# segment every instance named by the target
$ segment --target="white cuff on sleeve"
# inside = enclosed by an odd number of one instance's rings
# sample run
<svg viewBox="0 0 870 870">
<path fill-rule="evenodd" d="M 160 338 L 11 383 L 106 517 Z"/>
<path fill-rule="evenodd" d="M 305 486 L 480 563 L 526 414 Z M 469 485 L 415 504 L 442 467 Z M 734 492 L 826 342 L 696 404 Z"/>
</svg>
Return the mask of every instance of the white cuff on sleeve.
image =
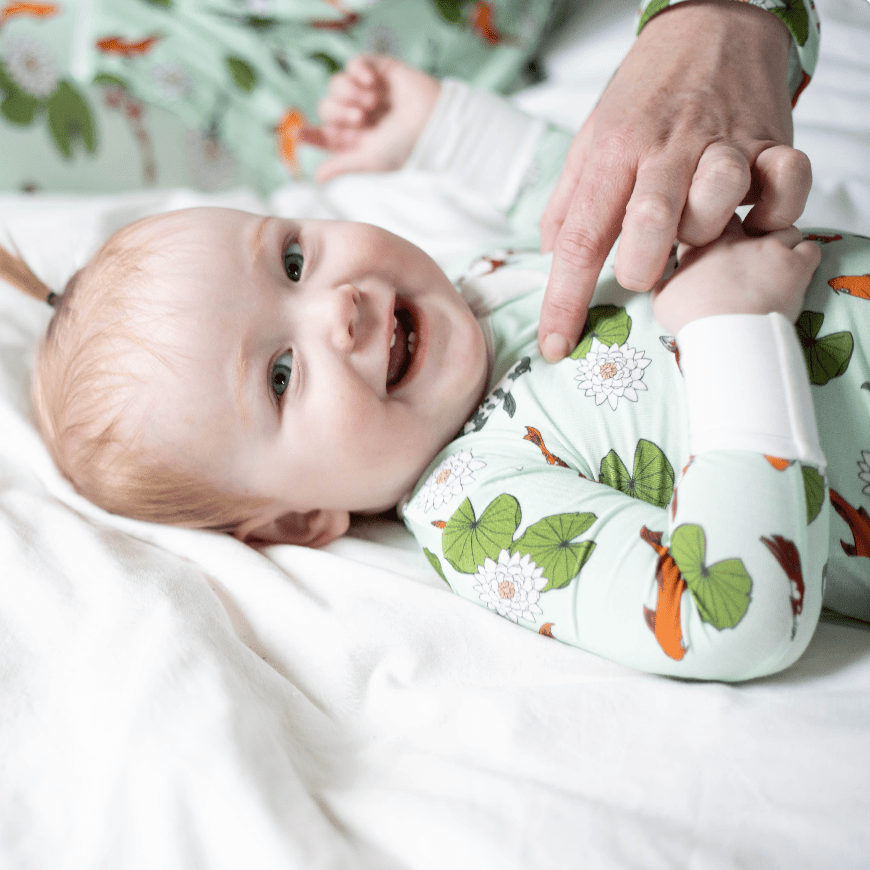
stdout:
<svg viewBox="0 0 870 870">
<path fill-rule="evenodd" d="M 805 460 L 824 468 L 826 463 L 820 447 L 814 408 L 804 357 L 793 325 L 779 313 L 764 315 L 734 314 L 708 317 L 691 322 L 681 329 L 676 339 L 686 388 L 690 433 L 690 452 L 695 455 L 718 449 L 746 449 L 788 459 Z"/>
<path fill-rule="evenodd" d="M 408 170 L 447 172 L 462 186 L 479 194 L 503 210 L 509 208 L 516 198 L 546 125 L 543 120 L 530 117 L 502 98 L 486 92 L 475 90 L 455 79 L 444 79 L 442 83 L 439 99 L 404 168 Z"/>
</svg>

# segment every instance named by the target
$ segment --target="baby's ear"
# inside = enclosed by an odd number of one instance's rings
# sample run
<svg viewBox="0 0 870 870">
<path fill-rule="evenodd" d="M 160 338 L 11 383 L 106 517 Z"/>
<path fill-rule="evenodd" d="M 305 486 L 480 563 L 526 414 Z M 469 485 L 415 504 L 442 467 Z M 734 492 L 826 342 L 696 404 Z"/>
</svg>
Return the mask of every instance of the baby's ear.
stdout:
<svg viewBox="0 0 870 870">
<path fill-rule="evenodd" d="M 350 515 L 348 511 L 332 510 L 314 510 L 307 513 L 288 512 L 273 520 L 257 525 L 257 519 L 250 524 L 245 524 L 236 531 L 236 537 L 254 547 L 275 544 L 293 544 L 315 548 L 323 546 L 343 535 L 349 527 Z"/>
</svg>

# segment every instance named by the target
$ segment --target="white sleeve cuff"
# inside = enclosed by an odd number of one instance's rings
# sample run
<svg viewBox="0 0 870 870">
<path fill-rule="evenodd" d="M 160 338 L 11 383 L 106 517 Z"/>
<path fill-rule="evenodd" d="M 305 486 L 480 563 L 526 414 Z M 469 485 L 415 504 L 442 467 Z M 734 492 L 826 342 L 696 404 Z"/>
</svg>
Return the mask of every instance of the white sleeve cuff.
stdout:
<svg viewBox="0 0 870 870">
<path fill-rule="evenodd" d="M 685 382 L 690 431 L 690 452 L 694 455 L 720 449 L 744 449 L 784 458 L 811 462 L 823 468 L 827 465 L 820 446 L 813 402 L 804 357 L 793 325 L 783 315 L 772 313 L 765 315 L 733 314 L 708 317 L 688 323 L 677 336 L 681 368 Z"/>
<path fill-rule="evenodd" d="M 447 172 L 464 188 L 474 191 L 503 210 L 507 210 L 514 202 L 534 157 L 538 142 L 546 127 L 544 120 L 532 118 L 502 98 L 486 92 L 475 90 L 460 81 L 448 78 L 442 81 L 439 99 L 404 168 L 409 170 Z"/>
</svg>

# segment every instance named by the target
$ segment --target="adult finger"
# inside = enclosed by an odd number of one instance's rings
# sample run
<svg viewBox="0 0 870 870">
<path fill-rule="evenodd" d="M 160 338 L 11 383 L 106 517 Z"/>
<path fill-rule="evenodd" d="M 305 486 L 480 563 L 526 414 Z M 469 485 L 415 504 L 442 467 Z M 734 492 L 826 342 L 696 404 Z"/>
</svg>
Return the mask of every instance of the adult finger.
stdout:
<svg viewBox="0 0 870 870">
<path fill-rule="evenodd" d="M 605 154 L 598 162 L 588 166 L 574 192 L 566 215 L 554 243 L 552 267 L 542 307 L 539 329 L 539 342 L 542 354 L 549 362 L 557 362 L 569 353 L 578 341 L 601 268 L 618 234 L 626 202 L 630 195 L 634 177 L 633 168 L 624 160 Z"/>
<path fill-rule="evenodd" d="M 633 191 L 627 205 L 614 267 L 617 280 L 626 290 L 645 291 L 651 289 L 663 272 L 677 235 L 677 228 L 684 208 L 694 166 L 687 166 L 685 160 L 675 161 L 668 157 L 661 156 L 647 160 L 639 169 Z"/>
<path fill-rule="evenodd" d="M 680 241 L 696 247 L 707 244 L 717 238 L 749 191 L 751 182 L 750 168 L 746 155 L 732 146 L 721 143 L 713 143 L 705 149 L 694 172 L 677 232 Z"/>
<path fill-rule="evenodd" d="M 588 121 L 575 136 L 570 146 L 563 170 L 555 187 L 539 222 L 539 227 L 542 243 L 541 250 L 545 253 L 552 251 L 571 204 L 576 189 L 581 179 L 591 133 Z"/>
<path fill-rule="evenodd" d="M 747 231 L 754 233 L 768 232 L 786 227 L 794 223 L 802 214 L 812 183 L 812 169 L 808 156 L 790 146 L 781 144 L 766 149 L 758 155 L 753 166 L 754 186 L 758 191 L 756 202 L 744 221 Z"/>
</svg>

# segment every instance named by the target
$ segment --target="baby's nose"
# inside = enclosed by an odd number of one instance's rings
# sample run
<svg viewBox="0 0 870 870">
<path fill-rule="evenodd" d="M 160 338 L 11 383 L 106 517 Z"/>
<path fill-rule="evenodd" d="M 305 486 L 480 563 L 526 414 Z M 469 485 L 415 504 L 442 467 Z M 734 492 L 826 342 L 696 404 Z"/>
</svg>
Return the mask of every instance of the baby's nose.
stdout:
<svg viewBox="0 0 870 870">
<path fill-rule="evenodd" d="M 353 284 L 345 284 L 335 290 L 329 302 L 331 336 L 334 346 L 342 352 L 350 352 L 358 341 L 359 311 L 360 293 Z"/>
</svg>

